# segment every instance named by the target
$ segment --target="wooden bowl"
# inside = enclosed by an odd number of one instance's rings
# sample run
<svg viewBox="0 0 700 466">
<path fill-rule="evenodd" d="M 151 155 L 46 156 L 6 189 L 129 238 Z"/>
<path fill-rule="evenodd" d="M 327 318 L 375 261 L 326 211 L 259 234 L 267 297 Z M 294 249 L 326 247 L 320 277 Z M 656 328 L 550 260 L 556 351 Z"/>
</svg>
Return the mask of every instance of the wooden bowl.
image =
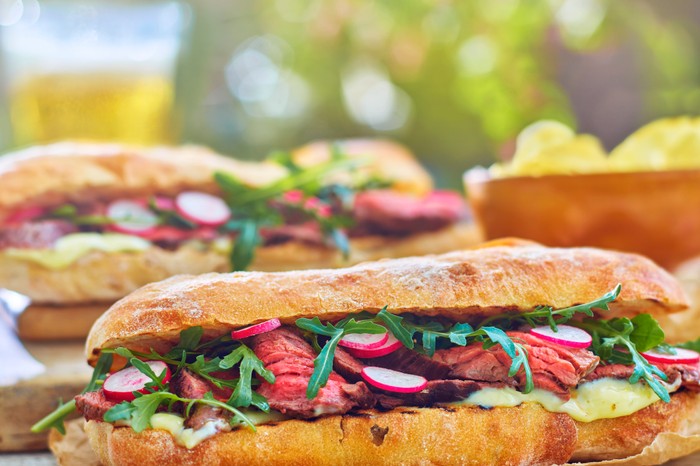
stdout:
<svg viewBox="0 0 700 466">
<path fill-rule="evenodd" d="M 550 246 L 591 246 L 635 252 L 648 256 L 669 270 L 684 260 L 700 255 L 700 170 L 572 175 L 552 175 L 537 177 L 490 178 L 484 169 L 475 169 L 467 172 L 464 177 L 467 193 L 477 221 L 487 239 L 514 236 L 531 239 Z"/>
</svg>

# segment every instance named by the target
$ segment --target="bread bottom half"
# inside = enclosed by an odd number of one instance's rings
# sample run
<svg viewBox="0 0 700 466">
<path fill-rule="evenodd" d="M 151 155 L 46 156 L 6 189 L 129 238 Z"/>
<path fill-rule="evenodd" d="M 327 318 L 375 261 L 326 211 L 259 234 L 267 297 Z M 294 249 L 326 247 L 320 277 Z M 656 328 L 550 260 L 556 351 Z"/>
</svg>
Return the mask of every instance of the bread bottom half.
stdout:
<svg viewBox="0 0 700 466">
<path fill-rule="evenodd" d="M 544 465 L 561 464 L 571 460 L 595 460 L 609 458 L 623 458 L 638 453 L 661 432 L 685 432 L 697 424 L 700 398 L 698 394 L 683 392 L 673 396 L 670 404 L 657 403 L 630 416 L 596 421 L 586 424 L 576 422 L 566 414 L 550 413 L 537 404 L 525 403 L 515 408 L 485 408 L 466 406 L 446 408 L 400 408 L 388 412 L 366 411 L 349 415 L 324 417 L 312 421 L 292 420 L 259 426 L 256 433 L 243 429 L 215 435 L 191 450 L 178 446 L 170 434 L 159 430 L 147 430 L 139 434 L 127 427 L 115 427 L 107 423 L 91 421 L 85 425 L 91 445 L 105 466 L 217 465 L 221 466 L 256 464 L 287 465 L 357 465 L 366 464 L 397 465 Z"/>
<path fill-rule="evenodd" d="M 98 302 L 114 302 L 144 285 L 180 274 L 200 274 L 210 272 L 226 272 L 229 268 L 229 260 L 226 254 L 212 250 L 203 250 L 193 246 L 185 246 L 173 251 L 153 246 L 144 251 L 115 253 L 91 252 L 66 268 L 50 269 L 31 261 L 14 258 L 0 252 L 0 287 L 10 289 L 29 296 L 37 305 L 82 305 Z M 379 259 L 441 253 L 471 247 L 480 242 L 481 236 L 477 227 L 471 223 L 461 223 L 433 232 L 417 234 L 399 238 L 374 236 L 358 238 L 351 241 L 351 256 L 346 261 L 338 250 L 294 241 L 261 248 L 256 251 L 256 258 L 250 269 L 261 271 L 279 271 L 324 268 L 336 268 Z"/>
<path fill-rule="evenodd" d="M 19 317 L 17 323 L 17 331 L 20 338 L 24 341 L 35 341 L 39 342 L 59 340 L 63 341 L 70 340 L 84 340 L 93 324 L 114 302 L 109 302 L 78 305 L 49 306 L 37 304 L 29 306 Z"/>
</svg>

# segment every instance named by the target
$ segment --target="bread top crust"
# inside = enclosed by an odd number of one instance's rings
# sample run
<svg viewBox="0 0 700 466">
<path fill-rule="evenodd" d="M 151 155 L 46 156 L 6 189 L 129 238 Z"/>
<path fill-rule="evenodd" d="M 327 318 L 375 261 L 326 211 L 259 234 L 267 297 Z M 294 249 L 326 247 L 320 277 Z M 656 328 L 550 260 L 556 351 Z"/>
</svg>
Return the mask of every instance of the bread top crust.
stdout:
<svg viewBox="0 0 700 466">
<path fill-rule="evenodd" d="M 219 191 L 212 175 L 217 171 L 229 172 L 250 186 L 263 186 L 286 176 L 289 172 L 280 165 L 268 162 L 246 162 L 223 156 L 203 147 L 194 146 L 146 148 L 116 144 L 64 142 L 34 147 L 0 157 L 0 221 L 13 210 L 28 205 L 54 205 L 66 202 L 82 202 L 119 197 L 144 196 L 156 194 L 173 195 L 183 190 L 194 189 L 209 192 Z M 366 157 L 369 161 L 363 170 L 393 183 L 393 189 L 421 194 L 432 190 L 432 183 L 428 174 L 405 148 L 389 141 L 377 140 L 351 140 L 340 143 L 350 157 Z M 329 143 L 318 142 L 297 150 L 294 155 L 299 164 L 306 166 L 322 162 L 330 156 Z"/>
<path fill-rule="evenodd" d="M 323 320 L 331 320 L 364 310 L 376 313 L 386 305 L 391 313 L 437 314 L 460 321 L 471 321 L 506 310 L 527 311 L 541 304 L 561 308 L 598 299 L 621 282 L 622 292 L 605 316 L 629 315 L 678 311 L 687 307 L 687 299 L 679 284 L 672 276 L 649 260 L 638 255 L 587 248 L 549 248 L 529 243 L 506 244 L 497 242 L 491 246 L 439 255 L 369 262 L 345 269 L 284 272 L 275 273 L 249 272 L 179 276 L 143 287 L 113 305 L 94 325 L 88 337 L 86 351 L 90 362 L 95 363 L 101 348 L 124 346 L 137 350 L 166 351 L 177 343 L 180 331 L 193 326 L 203 326 L 206 339 L 220 336 L 233 329 L 274 318 L 290 323 L 301 317 L 317 316 Z"/>
</svg>

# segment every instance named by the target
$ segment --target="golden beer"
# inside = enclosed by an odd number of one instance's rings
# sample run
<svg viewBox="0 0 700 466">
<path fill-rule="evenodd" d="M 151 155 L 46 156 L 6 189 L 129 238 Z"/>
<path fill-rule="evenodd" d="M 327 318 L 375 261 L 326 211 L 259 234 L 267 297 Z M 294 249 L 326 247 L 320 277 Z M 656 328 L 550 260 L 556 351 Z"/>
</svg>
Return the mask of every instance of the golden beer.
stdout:
<svg viewBox="0 0 700 466">
<path fill-rule="evenodd" d="M 173 82 L 167 77 L 154 75 L 125 75 L 106 73 L 67 73 L 32 76 L 23 81 L 15 82 L 10 91 L 9 100 L 15 146 L 66 139 L 112 140 L 138 144 L 172 143 L 176 137 L 172 119 L 174 96 Z"/>
</svg>

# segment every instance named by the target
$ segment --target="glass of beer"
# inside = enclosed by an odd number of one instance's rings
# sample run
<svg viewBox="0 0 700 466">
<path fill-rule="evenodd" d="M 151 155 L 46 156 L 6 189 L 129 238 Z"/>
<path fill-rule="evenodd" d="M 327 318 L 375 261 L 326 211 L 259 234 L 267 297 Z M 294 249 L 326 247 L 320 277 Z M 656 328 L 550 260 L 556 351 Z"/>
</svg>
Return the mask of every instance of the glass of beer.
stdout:
<svg viewBox="0 0 700 466">
<path fill-rule="evenodd" d="M 175 70 L 189 11 L 186 5 L 178 2 L 145 3 L 71 2 L 41 2 L 25 0 L 23 16 L 14 24 L 0 28 L 4 71 L 13 145 L 20 146 L 66 139 L 105 140 L 141 144 L 173 143 L 177 136 L 173 119 Z"/>
</svg>

